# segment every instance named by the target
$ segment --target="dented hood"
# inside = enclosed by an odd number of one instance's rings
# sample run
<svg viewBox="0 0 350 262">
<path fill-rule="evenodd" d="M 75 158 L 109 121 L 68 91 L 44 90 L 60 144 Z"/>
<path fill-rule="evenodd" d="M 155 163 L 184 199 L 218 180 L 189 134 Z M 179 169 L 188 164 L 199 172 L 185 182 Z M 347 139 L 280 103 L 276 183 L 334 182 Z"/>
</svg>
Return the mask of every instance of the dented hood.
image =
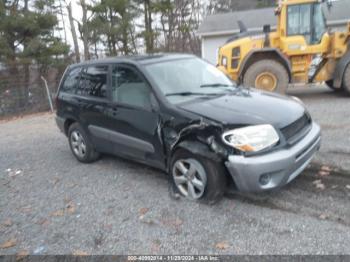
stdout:
<svg viewBox="0 0 350 262">
<path fill-rule="evenodd" d="M 290 98 L 271 93 L 263 92 L 255 90 L 236 90 L 238 91 L 227 95 L 209 99 L 199 100 L 193 100 L 189 103 L 180 105 L 179 107 L 187 111 L 210 120 L 218 122 L 225 125 L 238 125 L 236 126 L 249 125 L 270 124 L 278 128 L 282 128 L 302 117 L 305 112 L 305 107 L 296 101 Z"/>
</svg>

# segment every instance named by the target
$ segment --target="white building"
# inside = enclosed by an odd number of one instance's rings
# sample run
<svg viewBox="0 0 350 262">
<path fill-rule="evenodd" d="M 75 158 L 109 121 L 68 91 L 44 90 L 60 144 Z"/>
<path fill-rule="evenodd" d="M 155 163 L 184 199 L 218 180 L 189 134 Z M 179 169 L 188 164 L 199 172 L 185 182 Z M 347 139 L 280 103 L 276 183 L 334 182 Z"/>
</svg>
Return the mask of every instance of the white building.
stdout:
<svg viewBox="0 0 350 262">
<path fill-rule="evenodd" d="M 199 28 L 197 33 L 200 37 L 202 42 L 202 57 L 212 63 L 216 64 L 217 53 L 220 46 L 224 45 L 229 38 L 234 34 L 239 33 L 238 21 L 242 21 L 247 27 L 249 31 L 262 31 L 263 26 L 269 24 L 272 28 L 276 28 L 277 19 L 274 14 L 275 8 L 266 8 L 262 9 L 258 9 L 222 14 L 211 15 L 205 18 Z M 345 30 L 347 24 L 350 19 L 350 0 L 341 0 L 333 2 L 333 6 L 329 11 L 325 6 L 324 10 L 328 24 L 334 30 Z"/>
</svg>

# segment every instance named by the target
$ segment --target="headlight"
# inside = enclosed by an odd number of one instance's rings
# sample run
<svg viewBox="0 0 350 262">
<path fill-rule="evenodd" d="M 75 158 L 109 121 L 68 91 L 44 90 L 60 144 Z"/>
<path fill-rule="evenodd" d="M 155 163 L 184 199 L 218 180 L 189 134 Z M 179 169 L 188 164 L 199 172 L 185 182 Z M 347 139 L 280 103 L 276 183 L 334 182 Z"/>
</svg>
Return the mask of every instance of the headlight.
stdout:
<svg viewBox="0 0 350 262">
<path fill-rule="evenodd" d="M 224 142 L 228 145 L 233 147 L 244 152 L 257 152 L 270 147 L 274 145 L 279 141 L 279 137 L 275 129 L 270 125 L 260 125 L 256 126 L 251 126 L 237 129 L 224 133 L 222 137 Z"/>
</svg>

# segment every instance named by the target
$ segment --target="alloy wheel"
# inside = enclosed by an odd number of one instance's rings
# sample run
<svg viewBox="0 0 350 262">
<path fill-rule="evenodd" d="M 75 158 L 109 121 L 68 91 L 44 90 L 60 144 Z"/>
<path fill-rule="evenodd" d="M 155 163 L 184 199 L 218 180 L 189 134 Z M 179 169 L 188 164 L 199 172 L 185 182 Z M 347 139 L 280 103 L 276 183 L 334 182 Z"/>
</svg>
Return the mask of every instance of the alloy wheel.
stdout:
<svg viewBox="0 0 350 262">
<path fill-rule="evenodd" d="M 71 133 L 70 141 L 71 141 L 72 148 L 75 154 L 80 158 L 84 158 L 86 154 L 86 144 L 83 137 L 79 131 L 76 130 Z"/>
<path fill-rule="evenodd" d="M 204 168 L 197 160 L 193 159 L 188 159 L 186 160 L 180 160 L 176 161 L 173 167 L 173 172 L 172 172 L 175 184 L 180 192 L 189 199 L 194 200 L 200 199 L 204 194 L 207 182 L 207 176 Z"/>
</svg>

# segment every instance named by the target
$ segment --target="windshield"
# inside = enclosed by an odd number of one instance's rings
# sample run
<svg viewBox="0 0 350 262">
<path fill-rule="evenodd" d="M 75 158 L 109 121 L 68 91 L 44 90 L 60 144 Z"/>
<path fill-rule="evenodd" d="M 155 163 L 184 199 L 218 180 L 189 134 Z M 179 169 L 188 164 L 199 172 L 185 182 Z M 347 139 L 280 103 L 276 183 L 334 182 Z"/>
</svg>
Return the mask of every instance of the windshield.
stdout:
<svg viewBox="0 0 350 262">
<path fill-rule="evenodd" d="M 188 58 L 190 59 L 176 60 L 154 64 L 146 66 L 146 70 L 156 83 L 164 95 L 167 97 L 168 101 L 174 104 L 185 102 L 196 98 L 211 97 L 217 95 L 224 94 L 233 90 L 235 87 L 234 83 L 222 72 L 210 64 L 198 58 Z"/>
</svg>

